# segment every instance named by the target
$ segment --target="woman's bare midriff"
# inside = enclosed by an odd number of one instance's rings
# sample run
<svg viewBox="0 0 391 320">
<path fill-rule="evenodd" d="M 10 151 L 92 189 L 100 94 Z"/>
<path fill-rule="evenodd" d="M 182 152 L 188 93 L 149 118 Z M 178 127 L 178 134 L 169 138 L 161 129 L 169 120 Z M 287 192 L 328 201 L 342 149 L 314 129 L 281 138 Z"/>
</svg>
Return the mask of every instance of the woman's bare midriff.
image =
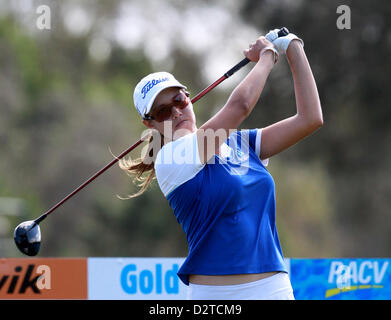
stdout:
<svg viewBox="0 0 391 320">
<path fill-rule="evenodd" d="M 246 274 L 222 275 L 189 275 L 189 282 L 194 284 L 209 285 L 230 285 L 241 284 L 255 281 L 260 280 L 274 275 L 280 272 L 266 272 L 268 273 Z"/>
</svg>

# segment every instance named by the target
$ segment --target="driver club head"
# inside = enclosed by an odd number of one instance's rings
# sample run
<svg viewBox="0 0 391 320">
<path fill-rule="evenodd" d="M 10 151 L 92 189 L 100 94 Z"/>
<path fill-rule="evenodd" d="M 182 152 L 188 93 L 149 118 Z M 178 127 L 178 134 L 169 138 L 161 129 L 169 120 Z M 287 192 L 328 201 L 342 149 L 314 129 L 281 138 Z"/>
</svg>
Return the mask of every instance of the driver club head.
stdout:
<svg viewBox="0 0 391 320">
<path fill-rule="evenodd" d="M 40 248 L 41 238 L 41 233 L 39 225 L 34 221 L 25 221 L 20 224 L 15 228 L 14 235 L 14 240 L 16 245 L 21 252 L 29 256 L 34 256 L 38 254 Z"/>
</svg>

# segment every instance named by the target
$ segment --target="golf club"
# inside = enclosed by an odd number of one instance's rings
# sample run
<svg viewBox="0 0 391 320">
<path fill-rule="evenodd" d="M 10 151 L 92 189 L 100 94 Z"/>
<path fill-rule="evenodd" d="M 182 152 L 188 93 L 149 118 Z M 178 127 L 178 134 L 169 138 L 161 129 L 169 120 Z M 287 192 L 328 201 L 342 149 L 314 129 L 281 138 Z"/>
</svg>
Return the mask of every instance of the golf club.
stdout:
<svg viewBox="0 0 391 320">
<path fill-rule="evenodd" d="M 34 256 L 38 254 L 41 242 L 41 233 L 39 223 L 44 220 L 47 216 L 90 183 L 134 149 L 144 141 L 149 138 L 150 134 L 145 134 L 141 139 L 124 151 L 117 157 L 104 167 L 92 176 L 63 199 L 46 212 L 34 220 L 31 220 L 20 223 L 14 230 L 14 240 L 16 245 L 21 252 L 29 256 Z M 194 97 L 190 102 L 194 103 L 218 85 L 250 62 L 250 59 L 245 58 L 229 70 L 221 77 Z M 288 29 L 284 27 L 279 30 L 278 35 L 280 37 L 287 35 L 289 33 Z"/>
</svg>

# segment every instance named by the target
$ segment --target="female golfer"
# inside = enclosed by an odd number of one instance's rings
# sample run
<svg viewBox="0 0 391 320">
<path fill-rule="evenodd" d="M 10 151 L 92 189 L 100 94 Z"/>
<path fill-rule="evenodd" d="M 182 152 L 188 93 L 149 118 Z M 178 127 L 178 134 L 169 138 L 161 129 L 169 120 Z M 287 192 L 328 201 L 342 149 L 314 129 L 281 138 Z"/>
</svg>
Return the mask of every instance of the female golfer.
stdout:
<svg viewBox="0 0 391 320">
<path fill-rule="evenodd" d="M 141 80 L 134 90 L 134 100 L 136 108 L 143 118 L 143 123 L 157 133 L 149 139 L 150 145 L 157 144 L 158 148 L 150 148 L 146 156 L 135 161 L 125 160 L 120 163 L 121 168 L 137 175 L 135 180 L 142 181 L 140 190 L 134 197 L 143 193 L 156 175 L 159 186 L 174 212 L 186 235 L 189 248 L 188 256 L 178 272 L 179 277 L 188 287 L 188 299 L 295 299 L 284 261 L 275 222 L 275 188 L 273 179 L 265 167 L 269 158 L 293 145 L 319 128 L 323 123 L 321 107 L 315 82 L 303 48 L 303 41 L 293 34 L 269 42 L 264 36 L 259 38 L 243 54 L 257 64 L 233 91 L 223 108 L 202 126 L 197 129 L 195 115 L 186 88 L 169 73 L 161 72 L 150 74 Z M 250 114 L 260 97 L 268 76 L 278 59 L 278 52 L 286 54 L 293 77 L 297 111 L 296 115 L 261 129 L 236 130 Z M 149 177 L 143 176 L 148 171 Z"/>
</svg>

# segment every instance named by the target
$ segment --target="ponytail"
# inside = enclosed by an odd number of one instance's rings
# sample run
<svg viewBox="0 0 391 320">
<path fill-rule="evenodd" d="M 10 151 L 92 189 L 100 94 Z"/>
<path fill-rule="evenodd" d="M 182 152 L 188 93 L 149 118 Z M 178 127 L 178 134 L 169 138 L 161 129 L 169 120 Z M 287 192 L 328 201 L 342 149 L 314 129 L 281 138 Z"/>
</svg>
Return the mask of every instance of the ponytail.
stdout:
<svg viewBox="0 0 391 320">
<path fill-rule="evenodd" d="M 141 187 L 137 193 L 130 195 L 126 198 L 120 198 L 123 199 L 128 199 L 140 196 L 145 192 L 156 177 L 154 166 L 157 154 L 161 148 L 164 144 L 164 137 L 161 133 L 156 130 L 153 130 L 153 134 L 151 136 L 148 140 L 148 148 L 145 157 L 141 157 L 137 159 L 133 160 L 130 157 L 127 159 L 124 158 L 119 161 L 119 167 L 126 172 L 128 176 L 133 177 L 132 182 L 136 184 L 139 182 L 138 186 Z"/>
</svg>

